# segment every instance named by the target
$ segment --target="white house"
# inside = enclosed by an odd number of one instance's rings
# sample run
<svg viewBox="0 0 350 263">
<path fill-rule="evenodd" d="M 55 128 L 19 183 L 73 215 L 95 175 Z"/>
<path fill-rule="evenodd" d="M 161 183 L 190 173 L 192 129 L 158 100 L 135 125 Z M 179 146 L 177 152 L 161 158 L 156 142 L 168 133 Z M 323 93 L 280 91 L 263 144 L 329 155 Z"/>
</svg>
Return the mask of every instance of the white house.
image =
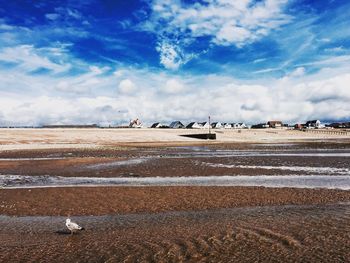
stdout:
<svg viewBox="0 0 350 263">
<path fill-rule="evenodd" d="M 322 125 L 321 124 L 320 120 L 310 120 L 312 121 L 307 121 L 305 125 L 308 128 L 317 128 L 315 129 L 321 128 L 324 126 Z"/>
<path fill-rule="evenodd" d="M 179 121 L 174 121 L 168 126 L 171 128 L 176 128 L 174 129 L 183 128 L 186 127 Z"/>
<path fill-rule="evenodd" d="M 232 123 L 231 126 L 232 124 L 232 128 L 237 129 L 246 129 L 247 127 L 248 126 L 244 123 Z"/>
<path fill-rule="evenodd" d="M 198 124 L 202 125 L 201 126 L 201 128 L 205 129 L 209 129 L 210 127 L 210 126 L 209 122 L 202 122 Z"/>
<path fill-rule="evenodd" d="M 212 124 L 211 122 L 211 127 L 215 129 L 219 129 L 224 127 L 223 126 L 221 122 L 213 122 Z"/>
<path fill-rule="evenodd" d="M 198 123 L 196 122 L 193 122 L 189 123 L 186 127 L 186 128 L 193 129 L 199 129 L 203 127 Z"/>
<path fill-rule="evenodd" d="M 130 121 L 129 126 L 131 128 L 142 128 L 143 126 L 140 120 L 138 118 L 134 120 L 132 120 Z"/>
<path fill-rule="evenodd" d="M 222 124 L 223 128 L 228 129 L 232 129 L 232 124 L 228 123 L 224 123 Z"/>
<path fill-rule="evenodd" d="M 159 122 L 155 122 L 157 123 L 152 124 L 150 128 L 166 128 L 167 126 Z"/>
</svg>

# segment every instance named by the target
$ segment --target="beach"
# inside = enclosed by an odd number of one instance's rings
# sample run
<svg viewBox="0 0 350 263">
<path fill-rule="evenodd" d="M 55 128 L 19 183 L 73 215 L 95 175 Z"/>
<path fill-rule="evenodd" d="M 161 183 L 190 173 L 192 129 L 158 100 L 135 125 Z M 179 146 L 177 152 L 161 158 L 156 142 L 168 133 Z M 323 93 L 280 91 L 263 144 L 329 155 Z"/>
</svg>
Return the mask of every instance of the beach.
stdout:
<svg viewBox="0 0 350 263">
<path fill-rule="evenodd" d="M 11 262 L 200 262 L 346 262 L 350 257 L 350 194 L 349 185 L 350 137 L 342 134 L 323 133 L 282 130 L 267 130 L 217 131 L 217 141 L 210 141 L 187 138 L 178 135 L 200 132 L 195 130 L 117 129 L 0 129 L 0 262 Z M 63 223 L 68 216 L 87 229 L 71 236 Z"/>
</svg>

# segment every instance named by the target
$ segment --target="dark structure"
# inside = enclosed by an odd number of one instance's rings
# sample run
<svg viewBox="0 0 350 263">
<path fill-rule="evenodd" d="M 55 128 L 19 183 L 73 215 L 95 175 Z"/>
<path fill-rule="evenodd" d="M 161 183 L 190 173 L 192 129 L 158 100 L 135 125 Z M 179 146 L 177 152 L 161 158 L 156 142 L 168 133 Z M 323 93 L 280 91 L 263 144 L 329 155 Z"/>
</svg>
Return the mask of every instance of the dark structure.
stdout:
<svg viewBox="0 0 350 263">
<path fill-rule="evenodd" d="M 180 135 L 180 136 L 192 138 L 198 139 L 211 140 L 216 140 L 216 134 L 214 133 L 207 133 L 203 134 L 194 134 Z"/>
<path fill-rule="evenodd" d="M 267 124 L 270 128 L 279 128 L 283 126 L 283 123 L 280 121 L 268 121 Z"/>
<path fill-rule="evenodd" d="M 252 129 L 256 129 L 269 128 L 270 126 L 268 124 L 264 123 L 259 123 L 261 124 L 252 125 L 251 127 Z"/>
<path fill-rule="evenodd" d="M 335 123 L 332 123 L 326 126 L 329 127 L 339 129 L 344 128 L 342 129 L 346 129 L 350 128 L 350 122 L 339 122 Z"/>
<path fill-rule="evenodd" d="M 321 123 L 320 120 L 310 120 L 312 121 L 307 121 L 305 125 L 307 128 L 319 128 L 321 127 Z"/>
</svg>

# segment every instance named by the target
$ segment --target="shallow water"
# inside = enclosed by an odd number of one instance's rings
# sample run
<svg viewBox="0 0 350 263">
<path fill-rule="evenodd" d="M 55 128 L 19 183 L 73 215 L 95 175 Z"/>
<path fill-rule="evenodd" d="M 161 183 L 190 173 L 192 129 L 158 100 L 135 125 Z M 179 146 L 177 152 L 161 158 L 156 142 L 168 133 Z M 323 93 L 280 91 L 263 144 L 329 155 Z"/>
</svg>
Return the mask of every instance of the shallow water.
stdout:
<svg viewBox="0 0 350 263">
<path fill-rule="evenodd" d="M 51 187 L 74 186 L 136 186 L 253 186 L 276 187 L 305 188 L 317 188 L 350 190 L 350 176 L 340 175 L 296 175 L 274 176 L 263 175 L 257 176 L 206 176 L 184 177 L 155 177 L 135 178 L 125 177 L 118 178 L 84 177 L 40 176 L 0 175 L 0 185 L 4 188 L 40 188 Z"/>
<path fill-rule="evenodd" d="M 256 169 L 277 170 L 292 171 L 311 172 L 317 174 L 324 174 L 345 175 L 350 175 L 350 169 L 346 168 L 326 167 L 314 167 L 306 166 L 308 167 L 302 166 L 275 166 L 263 165 L 265 166 L 259 165 L 240 165 L 230 164 L 212 163 L 202 162 L 199 164 L 212 167 L 219 168 L 229 168 Z"/>
<path fill-rule="evenodd" d="M 89 165 L 84 165 L 83 168 L 88 169 L 98 170 L 99 169 L 111 168 L 115 167 L 124 166 L 136 165 L 144 163 L 151 160 L 153 158 L 149 158 L 143 157 L 145 158 L 137 158 L 125 160 L 108 162 L 104 163 L 93 164 Z"/>
<path fill-rule="evenodd" d="M 301 157 L 305 156 L 306 157 L 350 157 L 350 149 L 300 149 L 294 148 L 290 146 L 290 148 L 276 149 L 242 150 L 220 149 L 213 149 L 206 147 L 176 147 L 176 149 L 184 151 L 172 153 L 168 153 L 164 156 L 169 157 L 239 157 L 244 156 L 251 157 L 272 156 Z"/>
</svg>

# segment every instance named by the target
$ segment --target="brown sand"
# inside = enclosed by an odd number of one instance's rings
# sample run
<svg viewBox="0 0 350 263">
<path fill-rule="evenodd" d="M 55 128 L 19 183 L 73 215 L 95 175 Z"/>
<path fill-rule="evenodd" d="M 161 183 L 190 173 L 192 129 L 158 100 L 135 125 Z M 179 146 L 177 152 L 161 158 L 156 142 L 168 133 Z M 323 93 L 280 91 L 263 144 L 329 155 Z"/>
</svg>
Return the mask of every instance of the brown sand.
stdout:
<svg viewBox="0 0 350 263">
<path fill-rule="evenodd" d="M 173 187 L 97 187 L 63 188 L 25 189 L 14 189 L 0 190 L 0 214 L 19 216 L 32 215 L 53 215 L 57 216 L 78 215 L 99 215 L 150 212 L 196 210 L 203 210 L 217 208 L 226 208 L 269 205 L 302 204 L 322 204 L 343 201 L 350 201 L 350 191 L 297 189 L 273 189 L 258 187 Z"/>
<path fill-rule="evenodd" d="M 0 152 L 0 158 L 5 158 L 0 161 L 0 174 L 29 175 L 46 175 L 72 177 L 140 177 L 159 176 L 163 177 L 192 176 L 248 175 L 274 175 L 305 174 L 305 171 L 291 171 L 287 170 L 235 167 L 213 167 L 205 163 L 213 164 L 217 163 L 252 166 L 291 166 L 348 168 L 349 157 L 329 157 L 320 159 L 316 156 L 246 156 L 218 158 L 213 151 L 211 156 L 203 157 L 197 157 L 185 156 L 186 153 L 197 153 L 189 148 L 161 147 L 107 147 L 96 149 L 65 149 L 17 150 Z M 350 144 L 344 142 L 340 143 L 324 142 L 314 142 L 312 143 L 301 143 L 291 146 L 287 144 L 274 145 L 234 144 L 218 144 L 204 147 L 213 150 L 250 150 L 264 152 L 277 152 L 285 150 L 293 150 L 299 153 L 310 151 L 316 152 L 332 149 L 332 152 L 342 151 L 350 148 Z M 134 160 L 138 158 L 147 158 L 149 161 L 128 165 L 112 165 L 117 161 Z M 17 158 L 50 158 L 48 159 L 22 160 Z M 96 169 L 90 165 L 103 164 Z M 7 161 L 6 158 L 13 158 Z"/>
<path fill-rule="evenodd" d="M 350 191 L 251 187 L 174 187 L 99 187 L 20 189 L 0 189 L 0 262 L 350 262 Z M 0 173 L 35 175 L 46 174 L 68 176 L 118 176 L 142 170 L 137 175 L 145 176 L 166 175 L 197 175 L 224 174 L 228 170 L 212 169 L 194 165 L 198 160 L 194 158 L 163 159 L 139 165 L 88 171 L 80 168 L 87 165 L 141 157 L 148 148 L 111 148 L 69 149 L 63 149 L 14 151 L 0 151 L 0 158 L 65 157 L 61 160 L 20 160 L 0 162 Z M 271 158 L 255 158 L 243 157 L 238 162 L 245 164 L 265 164 L 317 166 L 346 167 L 349 158 Z M 63 222 L 68 214 L 85 227 L 86 231 L 73 236 L 68 235 Z M 349 148 L 348 142 L 331 145 L 319 142 L 294 146 L 299 149 L 336 149 Z M 257 146 L 239 144 L 210 146 L 232 149 L 250 149 Z M 178 150 L 159 148 L 147 155 L 176 154 Z M 30 132 L 15 138 L 21 147 L 29 142 L 24 139 Z M 41 141 L 39 134 L 34 145 L 34 150 L 40 142 L 46 146 L 58 140 Z M 200 161 L 216 162 L 215 156 Z M 15 133 L 8 137 L 10 144 L 13 137 Z M 261 173 L 248 170 L 248 174 Z M 234 174 L 243 172 L 229 170 Z M 272 150 L 269 144 L 265 150 Z"/>
<path fill-rule="evenodd" d="M 350 214 L 349 205 L 328 205 L 324 206 L 288 206 L 216 210 L 150 214 L 136 214 L 95 217 L 89 216 L 72 218 L 85 227 L 85 231 L 71 237 L 64 227 L 64 217 L 32 217 L 16 218 L 0 217 L 0 262 L 340 262 L 349 262 L 350 254 Z"/>
</svg>

